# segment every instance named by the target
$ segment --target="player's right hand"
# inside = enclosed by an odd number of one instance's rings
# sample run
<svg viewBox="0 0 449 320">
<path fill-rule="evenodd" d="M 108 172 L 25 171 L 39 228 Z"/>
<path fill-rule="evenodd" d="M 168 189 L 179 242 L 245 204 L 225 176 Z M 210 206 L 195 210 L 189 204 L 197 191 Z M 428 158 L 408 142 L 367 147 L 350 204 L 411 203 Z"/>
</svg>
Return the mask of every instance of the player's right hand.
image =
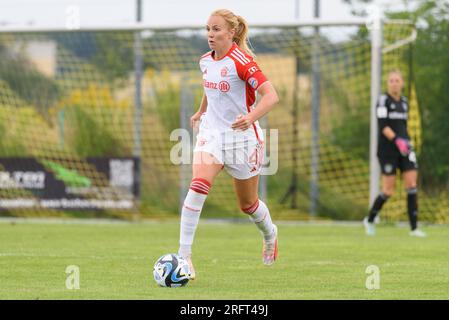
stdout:
<svg viewBox="0 0 449 320">
<path fill-rule="evenodd" d="M 198 111 L 198 112 L 195 113 L 190 119 L 190 124 L 193 129 L 195 129 L 197 126 L 199 120 L 200 120 L 202 113 Z"/>
<path fill-rule="evenodd" d="M 406 139 L 398 137 L 396 137 L 395 136 L 394 141 L 395 144 L 402 156 L 408 156 L 411 151 L 411 147 L 410 142 Z"/>
</svg>

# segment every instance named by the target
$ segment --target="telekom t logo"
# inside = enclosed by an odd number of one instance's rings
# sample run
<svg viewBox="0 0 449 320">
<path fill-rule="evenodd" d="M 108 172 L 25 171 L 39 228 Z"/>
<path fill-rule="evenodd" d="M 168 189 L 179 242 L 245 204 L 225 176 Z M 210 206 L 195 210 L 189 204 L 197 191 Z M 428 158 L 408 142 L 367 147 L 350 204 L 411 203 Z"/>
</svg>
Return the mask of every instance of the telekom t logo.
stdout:
<svg viewBox="0 0 449 320">
<path fill-rule="evenodd" d="M 248 70 L 250 74 L 251 75 L 257 71 L 258 70 L 257 66 L 254 66 L 248 69 Z"/>
</svg>

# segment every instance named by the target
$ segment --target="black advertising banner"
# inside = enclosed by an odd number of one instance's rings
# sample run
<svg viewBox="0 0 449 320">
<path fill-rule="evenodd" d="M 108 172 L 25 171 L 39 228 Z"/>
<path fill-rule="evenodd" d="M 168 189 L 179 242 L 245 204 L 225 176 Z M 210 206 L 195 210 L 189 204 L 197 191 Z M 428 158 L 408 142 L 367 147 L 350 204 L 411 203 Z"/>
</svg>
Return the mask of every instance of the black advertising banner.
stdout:
<svg viewBox="0 0 449 320">
<path fill-rule="evenodd" d="M 88 210 L 97 209 L 132 209 L 139 194 L 139 159 L 134 157 L 118 157 L 116 158 L 89 158 L 78 160 L 69 159 L 65 160 L 55 160 L 31 158 L 0 158 L 0 210 L 11 209 L 84 209 Z"/>
</svg>

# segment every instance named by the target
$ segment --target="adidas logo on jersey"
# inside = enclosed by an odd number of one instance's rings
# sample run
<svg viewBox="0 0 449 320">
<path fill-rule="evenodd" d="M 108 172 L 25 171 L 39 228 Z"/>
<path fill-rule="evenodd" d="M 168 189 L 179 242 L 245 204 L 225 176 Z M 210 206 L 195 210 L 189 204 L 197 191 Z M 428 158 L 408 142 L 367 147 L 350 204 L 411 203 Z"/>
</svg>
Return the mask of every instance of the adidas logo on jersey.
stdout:
<svg viewBox="0 0 449 320">
<path fill-rule="evenodd" d="M 233 48 L 235 49 L 230 53 L 230 57 L 231 56 L 238 61 L 243 65 L 245 65 L 251 62 L 249 58 L 241 51 L 237 48 Z"/>
</svg>

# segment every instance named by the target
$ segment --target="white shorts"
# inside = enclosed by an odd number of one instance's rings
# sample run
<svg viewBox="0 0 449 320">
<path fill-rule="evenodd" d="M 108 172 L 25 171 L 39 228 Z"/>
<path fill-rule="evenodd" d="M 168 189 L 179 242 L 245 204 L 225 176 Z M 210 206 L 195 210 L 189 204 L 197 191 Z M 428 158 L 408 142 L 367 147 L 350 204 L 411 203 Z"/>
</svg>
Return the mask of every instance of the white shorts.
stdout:
<svg viewBox="0 0 449 320">
<path fill-rule="evenodd" d="M 259 174 L 262 166 L 264 153 L 264 141 L 257 139 L 255 135 L 250 133 L 253 128 L 247 129 L 248 133 L 241 132 L 231 133 L 222 133 L 200 126 L 195 147 L 193 152 L 206 152 L 212 154 L 223 166 L 232 177 L 242 180 L 248 179 Z"/>
</svg>

